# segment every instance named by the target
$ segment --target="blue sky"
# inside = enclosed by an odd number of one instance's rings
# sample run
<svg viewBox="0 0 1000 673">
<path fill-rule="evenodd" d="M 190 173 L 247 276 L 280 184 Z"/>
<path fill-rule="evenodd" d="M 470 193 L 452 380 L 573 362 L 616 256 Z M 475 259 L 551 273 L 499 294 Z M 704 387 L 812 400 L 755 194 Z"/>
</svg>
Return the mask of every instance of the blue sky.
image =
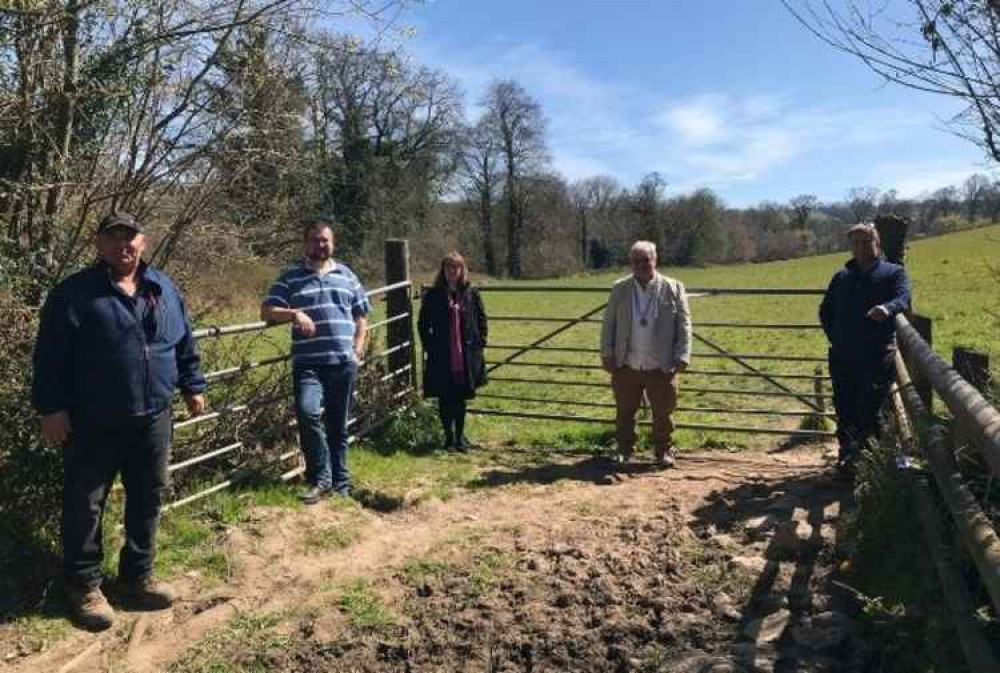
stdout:
<svg viewBox="0 0 1000 673">
<path fill-rule="evenodd" d="M 944 121 L 960 109 L 953 101 L 884 84 L 861 63 L 822 44 L 795 21 L 778 0 L 618 0 L 614 3 L 591 0 L 431 0 L 408 8 L 398 20 L 413 31 L 402 44 L 417 62 L 447 71 L 463 85 L 470 119 L 479 114 L 478 102 L 491 79 L 512 77 L 540 102 L 548 122 L 548 141 L 555 169 L 571 180 L 604 173 L 631 187 L 649 171 L 660 171 L 671 194 L 709 186 L 730 205 L 744 206 L 767 200 L 783 202 L 800 193 L 814 193 L 824 200 L 842 199 L 850 186 L 897 188 L 903 196 L 915 196 L 935 188 L 960 183 L 971 173 L 988 171 L 983 151 L 946 131 Z"/>
</svg>

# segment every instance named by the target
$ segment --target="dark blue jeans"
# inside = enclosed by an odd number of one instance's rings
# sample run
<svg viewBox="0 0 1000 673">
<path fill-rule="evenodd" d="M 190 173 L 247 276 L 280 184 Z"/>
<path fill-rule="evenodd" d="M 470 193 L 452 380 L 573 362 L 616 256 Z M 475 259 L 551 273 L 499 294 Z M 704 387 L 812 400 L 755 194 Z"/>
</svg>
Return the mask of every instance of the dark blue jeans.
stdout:
<svg viewBox="0 0 1000 673">
<path fill-rule="evenodd" d="M 357 370 L 356 362 L 320 365 L 294 365 L 295 397 L 300 443 L 306 462 L 306 479 L 309 484 L 323 489 L 346 493 L 350 485 L 347 463 L 348 418 Z"/>
<path fill-rule="evenodd" d="M 61 528 L 63 545 L 63 567 L 66 581 L 78 587 L 99 586 L 102 580 L 101 570 L 104 554 L 102 534 L 102 520 L 108 495 L 116 475 L 120 473 L 125 492 L 125 543 L 119 555 L 119 576 L 128 581 L 147 577 L 152 571 L 162 495 L 168 483 L 167 469 L 172 432 L 171 412 L 169 407 L 155 414 L 141 417 L 124 417 L 111 426 L 96 426 L 81 418 L 73 418 L 74 433 L 64 450 L 64 478 Z"/>
</svg>

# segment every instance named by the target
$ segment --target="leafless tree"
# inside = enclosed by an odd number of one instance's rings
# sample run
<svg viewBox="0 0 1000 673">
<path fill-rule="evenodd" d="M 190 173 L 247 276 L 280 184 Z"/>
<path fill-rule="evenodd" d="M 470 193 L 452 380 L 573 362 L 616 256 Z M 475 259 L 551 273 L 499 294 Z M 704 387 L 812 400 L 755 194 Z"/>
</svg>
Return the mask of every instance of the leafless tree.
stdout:
<svg viewBox="0 0 1000 673">
<path fill-rule="evenodd" d="M 870 220 L 875 216 L 879 193 L 878 189 L 874 187 L 855 187 L 848 190 L 847 195 L 848 206 L 850 210 L 855 222 L 860 222 Z"/>
<path fill-rule="evenodd" d="M 512 80 L 499 80 L 491 84 L 482 102 L 485 109 L 484 124 L 499 143 L 505 174 L 504 196 L 506 203 L 505 213 L 507 236 L 507 273 L 514 278 L 523 276 L 522 259 L 522 234 L 525 222 L 525 198 L 523 184 L 526 177 L 542 169 L 549 162 L 545 142 L 546 124 L 539 103 L 527 93 L 521 85 Z"/>
<path fill-rule="evenodd" d="M 887 3 L 880 0 L 847 0 L 835 3 L 830 0 L 781 0 L 790 12 L 817 37 L 832 47 L 857 57 L 885 80 L 918 90 L 947 96 L 965 103 L 964 111 L 949 121 L 956 133 L 982 147 L 993 161 L 1000 160 L 1000 4 L 991 0 L 907 0 L 902 3 Z"/>
<path fill-rule="evenodd" d="M 809 194 L 802 194 L 791 199 L 790 206 L 793 227 L 797 229 L 804 229 L 810 215 L 815 209 L 818 204 L 818 199 L 815 195 Z"/>
<path fill-rule="evenodd" d="M 579 238 L 581 262 L 585 269 L 588 265 L 590 239 L 595 233 L 595 226 L 606 229 L 616 199 L 621 193 L 621 188 L 613 176 L 599 175 L 575 181 L 570 187 L 570 196 L 579 226 Z"/>
<path fill-rule="evenodd" d="M 490 275 L 498 275 L 500 271 L 494 243 L 493 214 L 496 203 L 501 177 L 500 163 L 502 159 L 500 142 L 491 132 L 484 119 L 472 126 L 466 128 L 461 153 L 461 171 L 463 182 L 463 191 L 467 200 L 476 211 L 482 240 L 484 258 L 487 271 Z"/>
<path fill-rule="evenodd" d="M 991 188 L 991 182 L 986 176 L 979 174 L 974 174 L 965 180 L 962 189 L 966 212 L 967 221 L 972 225 L 980 213 L 986 200 L 988 190 Z"/>
</svg>

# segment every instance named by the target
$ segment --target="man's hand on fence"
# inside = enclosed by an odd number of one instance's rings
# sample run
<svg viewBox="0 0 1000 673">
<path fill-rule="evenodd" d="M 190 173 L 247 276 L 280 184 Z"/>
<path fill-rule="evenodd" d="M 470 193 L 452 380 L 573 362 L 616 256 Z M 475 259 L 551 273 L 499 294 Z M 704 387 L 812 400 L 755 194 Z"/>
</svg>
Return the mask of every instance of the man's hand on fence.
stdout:
<svg viewBox="0 0 1000 673">
<path fill-rule="evenodd" d="M 183 397 L 190 417 L 195 417 L 199 416 L 204 412 L 206 405 L 206 397 L 202 394 L 189 394 L 185 393 Z"/>
<path fill-rule="evenodd" d="M 617 364 L 613 356 L 602 356 L 601 360 L 603 369 L 610 373 L 614 372 L 617 367 Z"/>
<path fill-rule="evenodd" d="M 51 446 L 61 446 L 69 439 L 72 432 L 72 426 L 67 412 L 64 410 L 41 416 L 41 430 L 44 441 Z"/>
<path fill-rule="evenodd" d="M 316 326 L 312 319 L 303 311 L 296 311 L 293 320 L 295 326 L 303 336 L 308 337 L 314 336 L 316 332 Z"/>
</svg>

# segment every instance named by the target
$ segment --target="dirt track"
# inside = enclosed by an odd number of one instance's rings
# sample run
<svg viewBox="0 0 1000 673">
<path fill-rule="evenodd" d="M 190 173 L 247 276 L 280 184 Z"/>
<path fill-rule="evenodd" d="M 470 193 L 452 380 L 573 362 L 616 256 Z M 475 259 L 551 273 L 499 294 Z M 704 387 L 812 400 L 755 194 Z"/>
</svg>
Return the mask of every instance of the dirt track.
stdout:
<svg viewBox="0 0 1000 673">
<path fill-rule="evenodd" d="M 304 511 L 260 510 L 250 523 L 230 532 L 233 578 L 223 586 L 205 590 L 196 578 L 183 578 L 175 586 L 185 598 L 169 612 L 125 616 L 112 632 L 96 635 L 77 632 L 42 655 L 19 661 L 12 671 L 98 671 L 227 670 L 316 671 L 861 671 L 866 649 L 830 594 L 829 577 L 836 523 L 850 493 L 846 485 L 833 479 L 822 447 L 801 447 L 785 452 L 683 453 L 677 469 L 659 472 L 643 462 L 621 475 L 600 457 L 482 474 L 483 486 L 446 502 L 427 501 L 388 515 L 324 504 Z M 386 616 L 375 624 L 360 623 L 343 593 L 353 578 L 363 578 L 364 597 L 374 596 Z M 353 534 L 332 537 L 339 548 L 316 551 L 308 537 L 348 530 Z M 232 668 L 207 668 L 212 661 L 228 662 Z"/>
</svg>

